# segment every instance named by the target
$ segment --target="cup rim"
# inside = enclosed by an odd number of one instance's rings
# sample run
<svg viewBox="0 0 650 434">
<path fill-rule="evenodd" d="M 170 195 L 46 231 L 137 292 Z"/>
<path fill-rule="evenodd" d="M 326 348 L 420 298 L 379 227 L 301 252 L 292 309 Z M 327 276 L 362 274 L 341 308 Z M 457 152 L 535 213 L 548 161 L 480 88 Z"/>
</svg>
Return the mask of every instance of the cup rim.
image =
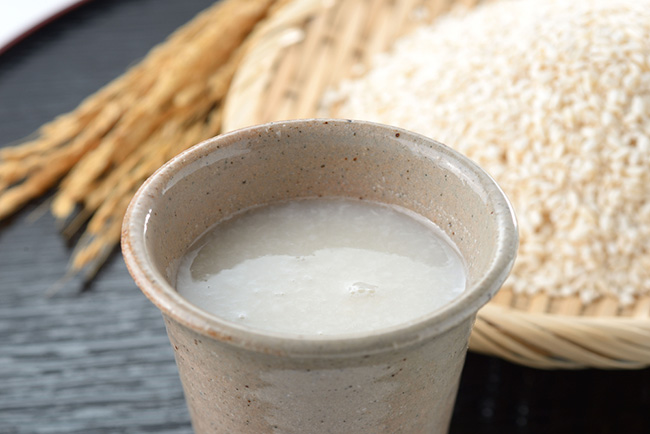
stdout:
<svg viewBox="0 0 650 434">
<path fill-rule="evenodd" d="M 306 357 L 321 357 L 362 356 L 385 352 L 416 344 L 434 335 L 438 335 L 470 318 L 493 297 L 505 280 L 513 265 L 518 245 L 517 223 L 512 206 L 504 193 L 490 175 L 465 156 L 445 145 L 425 136 L 400 128 L 367 121 L 342 119 L 296 119 L 251 126 L 225 133 L 199 143 L 169 160 L 144 182 L 130 202 L 123 221 L 121 240 L 122 253 L 129 272 L 140 290 L 169 318 L 203 335 L 228 344 L 254 351 L 281 356 Z M 475 190 L 493 205 L 497 231 L 497 245 L 496 254 L 485 274 L 452 301 L 426 315 L 406 323 L 369 332 L 344 334 L 327 337 L 301 337 L 297 335 L 263 331 L 234 323 L 211 314 L 185 300 L 152 264 L 147 254 L 145 238 L 146 226 L 155 197 L 152 191 L 166 184 L 169 177 L 202 155 L 224 148 L 221 143 L 245 139 L 252 134 L 264 133 L 276 126 L 313 126 L 321 124 L 328 128 L 353 124 L 358 128 L 382 130 L 393 135 L 399 133 L 400 139 L 430 147 L 427 151 L 445 157 L 444 161 L 471 180 Z"/>
</svg>

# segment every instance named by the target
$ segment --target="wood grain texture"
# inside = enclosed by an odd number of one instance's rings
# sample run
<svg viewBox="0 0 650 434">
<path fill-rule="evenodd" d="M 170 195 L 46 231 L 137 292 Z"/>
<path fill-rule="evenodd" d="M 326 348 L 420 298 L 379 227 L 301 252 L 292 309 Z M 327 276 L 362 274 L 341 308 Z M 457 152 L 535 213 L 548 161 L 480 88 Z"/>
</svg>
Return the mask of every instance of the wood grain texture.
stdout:
<svg viewBox="0 0 650 434">
<path fill-rule="evenodd" d="M 47 289 L 63 275 L 71 250 L 57 233 L 55 222 L 48 212 L 31 224 L 29 220 L 42 202 L 30 206 L 0 227 L 0 433 L 190 433 L 191 429 L 180 382 L 160 313 L 139 291 L 128 274 L 119 254 L 115 254 L 90 290 L 80 294 L 80 281 L 73 281 L 52 298 L 46 297 Z M 95 0 L 50 24 L 0 56 L 0 144 L 22 138 L 53 117 L 73 108 L 84 98 L 121 73 L 174 30 L 210 4 L 212 0 L 172 1 L 105 1 Z"/>
<path fill-rule="evenodd" d="M 77 280 L 51 298 L 44 297 L 49 286 L 62 276 L 71 251 L 58 234 L 53 219 L 46 213 L 32 224 L 28 219 L 43 202 L 33 203 L 11 220 L 0 223 L 0 434 L 30 433 L 192 433 L 175 364 L 159 311 L 133 285 L 119 254 L 115 253 L 90 290 L 80 294 Z M 49 25 L 0 56 L 0 145 L 22 138 L 53 117 L 75 107 L 84 98 L 144 56 L 148 49 L 209 4 L 212 0 L 95 0 Z M 650 370 L 628 371 L 541 371 L 514 365 L 492 357 L 469 354 L 462 379 L 450 432 L 454 434 L 551 433 L 650 433 Z"/>
<path fill-rule="evenodd" d="M 189 432 L 189 421 L 178 376 L 159 311 L 139 292 L 131 280 L 120 257 L 116 254 L 91 291 L 78 294 L 78 282 L 74 282 L 55 296 L 48 299 L 45 294 L 50 284 L 62 276 L 69 252 L 54 229 L 54 222 L 47 215 L 31 225 L 24 220 L 29 210 L 2 230 L 0 237 L 0 422 L 0 433 L 153 432 L 178 433 Z"/>
</svg>

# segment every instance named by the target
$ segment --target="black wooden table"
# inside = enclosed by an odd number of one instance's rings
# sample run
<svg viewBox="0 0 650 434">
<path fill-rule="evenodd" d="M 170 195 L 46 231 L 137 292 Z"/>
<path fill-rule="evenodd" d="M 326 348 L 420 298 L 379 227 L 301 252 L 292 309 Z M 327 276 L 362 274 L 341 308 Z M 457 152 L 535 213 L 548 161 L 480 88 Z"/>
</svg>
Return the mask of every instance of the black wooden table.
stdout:
<svg viewBox="0 0 650 434">
<path fill-rule="evenodd" d="M 73 282 L 52 299 L 44 295 L 49 286 L 62 276 L 71 251 L 59 235 L 52 218 L 46 213 L 34 222 L 32 218 L 44 204 L 42 199 L 28 206 L 16 216 L 0 224 L 0 433 L 191 433 L 191 429 L 176 368 L 160 314 L 132 283 L 119 253 L 115 253 L 89 290 L 80 293 L 80 282 Z M 75 107 L 84 98 L 121 73 L 176 28 L 210 4 L 212 0 L 92 0 L 41 29 L 0 56 L 0 144 L 5 144 L 27 136 L 43 123 Z M 541 371 L 517 366 L 491 357 L 469 354 L 450 431 L 456 433 L 650 433 L 650 370 L 628 371 Z M 10 0 L 1 0 L 0 13 Z"/>
</svg>

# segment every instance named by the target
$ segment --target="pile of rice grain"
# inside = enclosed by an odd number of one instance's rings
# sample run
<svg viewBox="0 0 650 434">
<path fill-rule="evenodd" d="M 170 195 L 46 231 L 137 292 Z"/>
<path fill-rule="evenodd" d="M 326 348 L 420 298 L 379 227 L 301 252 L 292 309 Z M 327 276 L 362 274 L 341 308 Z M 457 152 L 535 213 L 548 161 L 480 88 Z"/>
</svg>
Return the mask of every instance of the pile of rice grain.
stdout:
<svg viewBox="0 0 650 434">
<path fill-rule="evenodd" d="M 375 121 L 396 125 L 428 135 L 461 151 L 493 175 L 512 201 L 520 224 L 521 245 L 515 267 L 505 286 L 518 292 L 535 293 L 543 290 L 553 295 L 579 294 L 585 303 L 605 294 L 616 294 L 623 305 L 633 302 L 636 295 L 650 292 L 650 0 L 521 0 L 498 2 L 478 7 L 470 12 L 452 14 L 427 27 L 420 28 L 399 40 L 392 51 L 379 57 L 365 76 L 345 83 L 325 97 L 324 104 L 330 115 Z"/>
</svg>

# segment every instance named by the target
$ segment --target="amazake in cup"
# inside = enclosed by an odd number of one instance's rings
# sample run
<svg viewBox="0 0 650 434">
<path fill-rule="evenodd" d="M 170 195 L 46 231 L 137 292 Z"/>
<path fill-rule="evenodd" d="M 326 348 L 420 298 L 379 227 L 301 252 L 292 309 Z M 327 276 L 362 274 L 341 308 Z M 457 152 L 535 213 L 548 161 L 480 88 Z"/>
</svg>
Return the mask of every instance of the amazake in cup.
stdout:
<svg viewBox="0 0 650 434">
<path fill-rule="evenodd" d="M 487 174 L 464 156 L 429 138 L 394 127 L 359 121 L 313 119 L 278 122 L 246 128 L 207 140 L 172 159 L 147 180 L 132 200 L 123 224 L 122 249 L 128 269 L 140 289 L 161 310 L 174 351 L 195 433 L 445 433 L 448 428 L 471 330 L 477 311 L 497 292 L 512 267 L 519 239 L 512 207 L 498 185 Z M 187 302 L 174 288 L 178 262 L 197 238 L 216 223 L 244 209 L 273 202 L 317 196 L 361 198 L 409 209 L 435 222 L 457 246 L 467 265 L 467 287 L 459 297 L 441 308 L 402 325 L 375 332 L 353 333 L 339 337 L 300 337 L 256 330 L 212 315 Z"/>
</svg>

